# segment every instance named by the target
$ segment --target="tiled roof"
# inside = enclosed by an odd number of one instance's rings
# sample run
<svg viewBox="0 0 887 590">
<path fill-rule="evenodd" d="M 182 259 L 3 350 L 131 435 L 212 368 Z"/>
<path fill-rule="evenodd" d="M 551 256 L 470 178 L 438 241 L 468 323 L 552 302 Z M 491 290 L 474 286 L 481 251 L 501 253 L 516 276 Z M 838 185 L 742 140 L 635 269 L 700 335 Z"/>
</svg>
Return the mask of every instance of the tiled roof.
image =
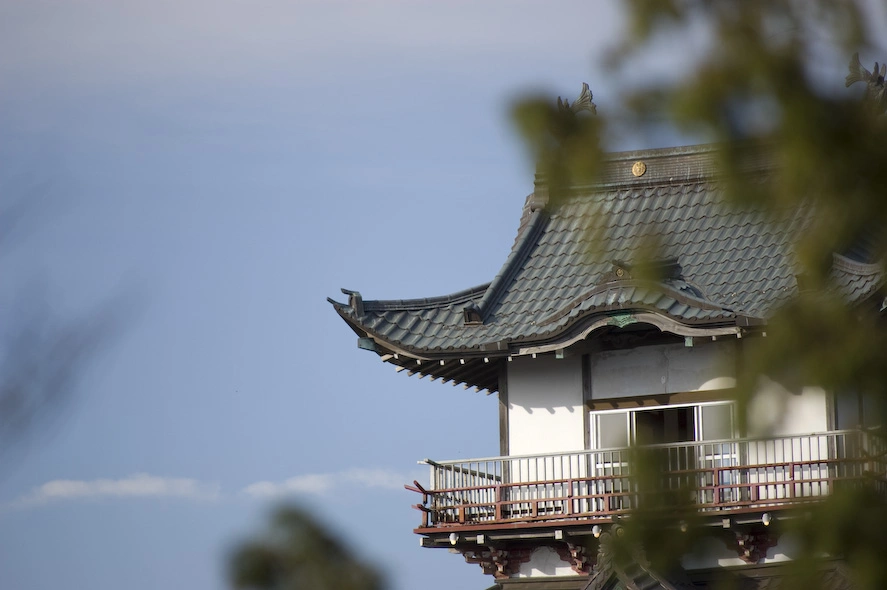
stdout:
<svg viewBox="0 0 887 590">
<path fill-rule="evenodd" d="M 491 283 L 444 297 L 398 301 L 365 301 L 352 291 L 348 304 L 333 302 L 334 307 L 359 335 L 372 338 L 383 352 L 398 353 L 397 363 L 420 373 L 435 375 L 494 390 L 495 374 L 488 368 L 484 382 L 473 381 L 437 368 L 440 360 L 505 355 L 568 344 L 595 327 L 622 322 L 627 314 L 662 319 L 673 333 L 691 335 L 765 322 L 774 309 L 797 292 L 797 267 L 792 247 L 793 240 L 809 223 L 811 211 L 787 211 L 769 216 L 750 208 L 738 209 L 727 204 L 722 184 L 712 174 L 712 147 L 695 147 L 614 154 L 604 167 L 600 182 L 558 203 L 548 203 L 540 191 L 528 197 L 517 238 L 509 258 Z M 834 274 L 838 289 L 852 302 L 868 296 L 883 282 L 881 267 L 836 256 Z M 658 259 L 661 281 L 637 270 L 643 252 L 655 252 L 646 260 Z M 644 161 L 647 172 L 637 178 L 631 172 L 633 162 Z M 766 163 L 752 163 L 755 174 L 768 174 Z M 402 354 L 417 364 L 403 363 Z"/>
<path fill-rule="evenodd" d="M 719 567 L 687 573 L 696 588 L 733 588 L 737 590 L 779 590 L 783 588 L 793 588 L 798 585 L 791 579 L 799 572 L 789 563 L 784 562 L 762 565 Z M 856 586 L 853 582 L 851 572 L 842 560 L 823 559 L 815 564 L 817 570 L 818 588 L 826 590 L 853 590 Z"/>
<path fill-rule="evenodd" d="M 833 258 L 832 277 L 834 284 L 843 297 L 852 302 L 859 301 L 872 293 L 883 281 L 883 272 L 880 265 L 872 263 L 861 263 L 844 256 L 835 254 Z"/>
</svg>

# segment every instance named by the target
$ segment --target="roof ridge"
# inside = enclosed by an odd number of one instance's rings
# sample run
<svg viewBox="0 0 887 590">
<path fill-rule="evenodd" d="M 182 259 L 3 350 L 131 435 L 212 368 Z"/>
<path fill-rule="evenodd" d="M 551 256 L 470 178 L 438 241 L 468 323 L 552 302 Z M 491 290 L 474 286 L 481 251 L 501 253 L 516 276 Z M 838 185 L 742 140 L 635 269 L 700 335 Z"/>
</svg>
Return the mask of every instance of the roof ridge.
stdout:
<svg viewBox="0 0 887 590">
<path fill-rule="evenodd" d="M 882 271 L 882 265 L 880 262 L 868 263 L 859 262 L 841 254 L 833 253 L 833 269 L 847 272 L 858 275 L 870 275 L 877 274 Z"/>
<path fill-rule="evenodd" d="M 490 284 L 486 292 L 477 304 L 482 322 L 486 320 L 493 306 L 498 300 L 503 290 L 510 283 L 530 252 L 534 247 L 548 217 L 542 208 L 531 212 L 529 221 L 521 236 L 517 240 L 512 250 L 499 272 Z"/>
<path fill-rule="evenodd" d="M 616 189 L 635 191 L 660 186 L 687 185 L 703 179 L 711 181 L 720 180 L 728 173 L 717 165 L 719 155 L 727 148 L 727 144 L 701 144 L 697 145 L 610 153 L 601 160 L 597 178 L 591 182 L 570 186 L 570 193 Z M 774 168 L 769 145 L 749 144 L 742 149 L 742 169 L 748 172 L 770 170 Z M 536 171 L 536 189 L 547 186 L 547 176 Z"/>
<path fill-rule="evenodd" d="M 367 300 L 363 302 L 365 311 L 411 310 L 420 309 L 426 309 L 430 307 L 440 307 L 456 303 L 462 303 L 478 297 L 484 294 L 490 288 L 491 282 L 476 286 L 447 295 L 433 297 L 395 300 Z"/>
</svg>

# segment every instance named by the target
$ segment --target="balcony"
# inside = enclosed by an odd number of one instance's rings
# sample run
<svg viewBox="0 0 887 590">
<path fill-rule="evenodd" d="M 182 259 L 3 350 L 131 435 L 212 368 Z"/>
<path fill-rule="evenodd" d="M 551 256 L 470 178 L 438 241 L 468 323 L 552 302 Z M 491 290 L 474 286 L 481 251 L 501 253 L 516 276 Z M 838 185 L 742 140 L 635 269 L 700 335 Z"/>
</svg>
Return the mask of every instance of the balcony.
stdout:
<svg viewBox="0 0 887 590">
<path fill-rule="evenodd" d="M 643 447 L 639 450 L 657 465 L 654 486 L 631 471 L 638 449 L 591 450 L 556 454 L 514 456 L 439 462 L 427 460 L 431 473 L 429 489 L 416 482 L 407 488 L 422 495 L 422 503 L 413 506 L 422 512 L 422 522 L 415 532 L 422 534 L 441 533 L 446 530 L 482 531 L 609 522 L 659 498 L 665 508 L 677 500 L 693 504 L 701 515 L 718 520 L 726 516 L 776 510 L 822 499 L 842 486 L 874 486 L 881 494 L 887 494 L 887 445 L 883 438 L 863 431 L 853 430 L 759 439 L 741 439 L 684 443 Z"/>
</svg>

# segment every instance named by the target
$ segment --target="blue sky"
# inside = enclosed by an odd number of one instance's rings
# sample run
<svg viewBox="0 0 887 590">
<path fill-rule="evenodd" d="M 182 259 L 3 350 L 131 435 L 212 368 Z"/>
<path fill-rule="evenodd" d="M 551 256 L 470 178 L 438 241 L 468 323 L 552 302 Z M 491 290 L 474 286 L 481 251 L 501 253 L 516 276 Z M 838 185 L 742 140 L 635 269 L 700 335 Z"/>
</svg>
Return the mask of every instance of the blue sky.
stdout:
<svg viewBox="0 0 887 590">
<path fill-rule="evenodd" d="M 595 57 L 615 34 L 613 5 L 574 2 L 551 9 L 528 3 L 188 1 L 120 2 L 31 0 L 0 3 L 0 183 L 4 202 L 31 202 L 1 257 L 0 301 L 8 318 L 29 306 L 67 322 L 111 301 L 126 318 L 109 347 L 96 356 L 67 403 L 46 409 L 34 432 L 3 459 L 0 487 L 0 587 L 18 589 L 223 588 L 225 557 L 235 543 L 261 528 L 268 510 L 283 498 L 308 506 L 363 556 L 381 566 L 393 588 L 485 588 L 491 581 L 457 555 L 421 548 L 411 531 L 420 519 L 403 484 L 428 475 L 415 461 L 493 455 L 498 452 L 496 397 L 400 375 L 357 346 L 355 336 L 324 301 L 341 287 L 358 289 L 368 298 L 418 297 L 452 292 L 491 280 L 508 253 L 524 198 L 532 189 L 532 170 L 507 118 L 509 102 L 532 89 L 573 97 L 587 80 L 601 109 L 613 101 Z"/>
<path fill-rule="evenodd" d="M 109 346 L 93 359 L 68 402 L 45 410 L 43 418 L 0 465 L 0 587 L 25 590 L 51 588 L 187 588 L 203 590 L 225 587 L 225 557 L 235 543 L 259 530 L 270 507 L 285 499 L 308 507 L 388 576 L 392 589 L 485 588 L 492 580 L 454 554 L 419 548 L 415 499 L 401 484 L 427 476 L 415 461 L 490 456 L 498 453 L 496 397 L 397 374 L 374 355 L 357 349 L 355 336 L 324 301 L 341 287 L 359 289 L 366 299 L 420 297 L 450 293 L 491 280 L 508 255 L 525 195 L 532 191 L 532 168 L 508 120 L 509 103 L 531 91 L 574 98 L 584 80 L 592 86 L 599 112 L 618 111 L 620 93 L 644 72 L 605 72 L 602 57 L 619 38 L 622 22 L 615 2 L 489 2 L 160 0 L 135 3 L 89 0 L 0 1 L 0 196 L 3 203 L 30 203 L 1 254 L 0 319 L 36 313 L 66 321 L 110 305 L 125 318 Z M 675 71 L 681 52 L 665 51 L 647 57 L 646 72 Z M 667 144 L 661 136 L 639 134 L 614 139 L 613 148 L 629 149 Z"/>
</svg>

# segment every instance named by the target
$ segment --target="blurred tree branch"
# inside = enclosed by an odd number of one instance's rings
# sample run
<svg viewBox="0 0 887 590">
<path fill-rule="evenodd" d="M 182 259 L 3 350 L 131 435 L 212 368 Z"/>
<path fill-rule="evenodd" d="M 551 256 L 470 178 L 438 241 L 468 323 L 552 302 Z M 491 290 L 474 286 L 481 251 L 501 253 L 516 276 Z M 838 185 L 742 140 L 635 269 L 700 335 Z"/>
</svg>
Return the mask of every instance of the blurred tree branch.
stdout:
<svg viewBox="0 0 887 590">
<path fill-rule="evenodd" d="M 328 530 L 320 525 L 303 510 L 293 507 L 281 507 L 272 516 L 269 529 L 257 539 L 242 544 L 233 552 L 229 561 L 229 578 L 234 588 L 258 590 L 379 590 L 383 587 L 380 575 L 373 567 L 361 562 Z"/>
<path fill-rule="evenodd" d="M 131 298 L 118 297 L 108 300 L 77 317 L 61 317 L 49 302 L 45 287 L 39 282 L 28 287 L 19 284 L 17 295 L 3 312 L 0 327 L 0 463 L 8 461 L 13 450 L 38 434 L 44 434 L 74 394 L 89 366 L 110 345 L 126 323 L 132 320 L 137 308 Z M 0 213 L 0 253 L 5 257 L 33 221 L 37 206 L 45 201 L 38 195 L 31 194 L 27 197 L 5 203 Z"/>
</svg>

